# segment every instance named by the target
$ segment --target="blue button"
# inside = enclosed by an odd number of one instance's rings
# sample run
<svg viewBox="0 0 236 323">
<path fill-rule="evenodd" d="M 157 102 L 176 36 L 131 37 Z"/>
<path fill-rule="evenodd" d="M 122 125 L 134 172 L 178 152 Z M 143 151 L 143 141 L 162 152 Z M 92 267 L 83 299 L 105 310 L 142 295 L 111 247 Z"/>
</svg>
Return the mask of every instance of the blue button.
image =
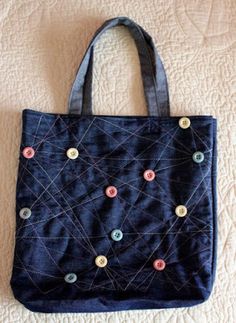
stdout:
<svg viewBox="0 0 236 323">
<path fill-rule="evenodd" d="M 192 157 L 194 162 L 196 163 L 200 163 L 204 161 L 204 154 L 202 152 L 198 151 L 194 153 Z"/>
<path fill-rule="evenodd" d="M 116 229 L 112 231 L 111 234 L 111 238 L 115 241 L 119 241 L 123 238 L 123 234 L 121 230 L 117 229 Z"/>
<path fill-rule="evenodd" d="M 74 283 L 77 279 L 77 275 L 74 273 L 69 273 L 65 275 L 64 280 L 68 283 Z"/>
</svg>

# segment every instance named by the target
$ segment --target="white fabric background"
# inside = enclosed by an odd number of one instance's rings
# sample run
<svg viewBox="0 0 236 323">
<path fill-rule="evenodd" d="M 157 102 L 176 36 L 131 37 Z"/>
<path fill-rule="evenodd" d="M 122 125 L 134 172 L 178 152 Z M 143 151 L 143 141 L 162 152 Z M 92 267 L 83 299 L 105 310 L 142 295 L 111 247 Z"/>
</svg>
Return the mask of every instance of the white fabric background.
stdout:
<svg viewBox="0 0 236 323">
<path fill-rule="evenodd" d="M 0 323 L 17 322 L 61 322 L 65 323 L 84 322 L 137 322 L 186 323 L 197 322 L 232 323 L 236 322 L 235 302 L 236 298 L 236 219 L 235 215 L 236 133 L 236 4 L 235 0 L 160 0 L 73 0 L 1 0 L 0 5 L 0 134 L 1 141 L 0 186 L 1 193 L 0 226 Z M 170 97 L 172 115 L 210 114 L 218 118 L 218 219 L 219 231 L 217 276 L 212 296 L 206 303 L 192 308 L 163 310 L 131 311 L 115 313 L 85 314 L 39 314 L 28 311 L 13 298 L 9 285 L 11 271 L 14 241 L 15 217 L 15 187 L 21 128 L 21 112 L 23 108 L 30 107 L 41 111 L 66 113 L 69 90 L 77 68 L 88 43 L 96 29 L 107 19 L 120 15 L 126 15 L 138 22 L 152 35 L 166 68 L 169 83 Z M 94 109 L 95 113 L 118 114 L 145 114 L 146 112 L 137 54 L 132 40 L 128 32 L 122 26 L 106 33 L 96 47 L 93 94 L 94 98 Z"/>
</svg>

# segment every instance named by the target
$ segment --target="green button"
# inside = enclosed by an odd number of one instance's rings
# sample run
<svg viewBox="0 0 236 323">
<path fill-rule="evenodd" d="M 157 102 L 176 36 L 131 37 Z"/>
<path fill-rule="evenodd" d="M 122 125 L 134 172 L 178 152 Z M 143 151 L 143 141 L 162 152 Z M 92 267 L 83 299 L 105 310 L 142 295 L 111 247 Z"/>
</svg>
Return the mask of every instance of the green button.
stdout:
<svg viewBox="0 0 236 323">
<path fill-rule="evenodd" d="M 19 213 L 19 216 L 23 219 L 28 219 L 31 215 L 31 211 L 30 209 L 25 207 L 26 208 L 22 208 Z"/>
<path fill-rule="evenodd" d="M 121 230 L 117 229 L 116 229 L 112 231 L 111 234 L 111 238 L 115 241 L 119 241 L 123 238 L 123 234 Z"/>
<path fill-rule="evenodd" d="M 77 279 L 77 275 L 74 273 L 69 273 L 65 275 L 64 280 L 68 283 L 74 283 Z"/>
<path fill-rule="evenodd" d="M 192 157 L 194 162 L 196 163 L 200 163 L 204 161 L 204 154 L 202 152 L 198 151 L 194 153 Z"/>
</svg>

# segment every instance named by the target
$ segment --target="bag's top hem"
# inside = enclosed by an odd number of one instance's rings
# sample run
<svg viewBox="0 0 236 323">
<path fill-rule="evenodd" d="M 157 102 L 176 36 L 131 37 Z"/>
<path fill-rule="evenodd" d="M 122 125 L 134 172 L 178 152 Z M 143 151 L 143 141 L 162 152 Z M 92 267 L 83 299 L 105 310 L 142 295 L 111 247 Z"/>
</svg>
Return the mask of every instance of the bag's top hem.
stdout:
<svg viewBox="0 0 236 323">
<path fill-rule="evenodd" d="M 91 117 L 89 118 L 98 117 L 121 118 L 126 119 L 124 118 L 131 119 L 136 119 L 141 118 L 145 119 L 150 118 L 156 119 L 164 121 L 165 120 L 175 119 L 179 119 L 180 117 L 187 116 L 191 118 L 192 119 L 216 119 L 211 115 L 189 115 L 169 116 L 158 116 L 138 115 L 107 115 L 103 114 L 95 115 L 97 114 L 89 115 L 71 114 L 61 113 L 43 112 L 41 111 L 28 108 L 24 108 L 26 109 L 23 109 L 23 114 L 42 115 L 54 118 L 59 116 L 65 118 L 84 118 Z"/>
</svg>

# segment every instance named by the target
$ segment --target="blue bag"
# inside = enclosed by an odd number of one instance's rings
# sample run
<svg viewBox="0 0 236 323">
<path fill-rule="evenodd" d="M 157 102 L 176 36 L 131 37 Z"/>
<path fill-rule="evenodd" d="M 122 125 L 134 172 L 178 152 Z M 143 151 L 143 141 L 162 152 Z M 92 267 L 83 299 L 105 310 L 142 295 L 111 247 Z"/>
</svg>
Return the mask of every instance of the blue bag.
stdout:
<svg viewBox="0 0 236 323">
<path fill-rule="evenodd" d="M 69 114 L 44 113 L 30 109 L 23 110 L 23 121 L 16 192 L 16 240 L 11 285 L 15 298 L 31 311 L 46 312 L 94 312 L 136 309 L 152 309 L 189 306 L 201 303 L 209 297 L 214 281 L 216 261 L 216 120 L 211 116 L 170 116 L 168 89 L 164 68 L 151 38 L 143 28 L 128 18 L 119 17 L 106 21 L 96 32 L 80 64 L 69 98 Z M 149 116 L 121 116 L 93 115 L 91 93 L 93 58 L 94 45 L 104 31 L 119 24 L 128 27 L 135 41 L 138 51 Z"/>
</svg>

